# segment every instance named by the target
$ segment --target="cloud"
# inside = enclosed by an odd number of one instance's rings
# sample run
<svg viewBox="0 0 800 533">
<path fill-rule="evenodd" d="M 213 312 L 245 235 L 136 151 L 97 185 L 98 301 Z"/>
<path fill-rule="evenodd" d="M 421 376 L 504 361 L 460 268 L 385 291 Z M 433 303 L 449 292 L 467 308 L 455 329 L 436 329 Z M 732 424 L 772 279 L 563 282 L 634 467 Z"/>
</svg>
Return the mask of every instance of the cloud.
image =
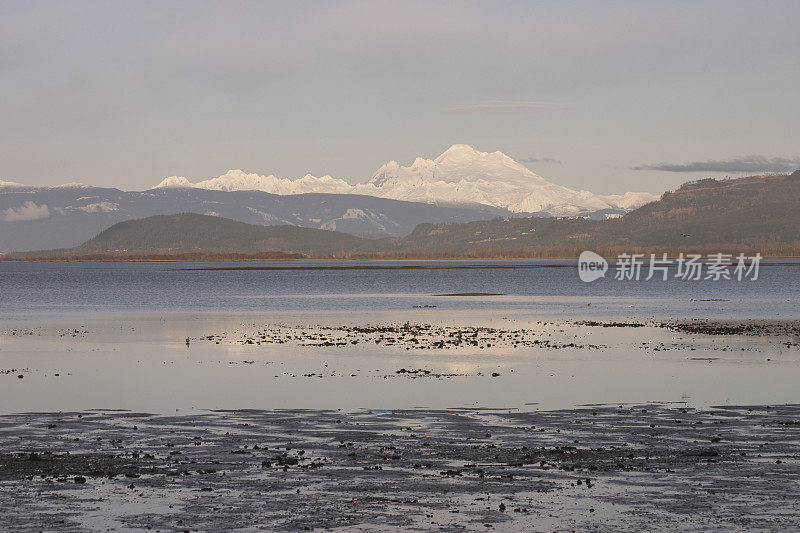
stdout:
<svg viewBox="0 0 800 533">
<path fill-rule="evenodd" d="M 733 158 L 729 160 L 713 160 L 692 162 L 683 164 L 669 163 L 662 163 L 654 165 L 643 165 L 632 167 L 633 170 L 655 170 L 672 172 L 787 172 L 800 168 L 800 157 L 787 158 L 777 157 L 769 158 L 758 155 L 753 155 Z"/>
<path fill-rule="evenodd" d="M 31 201 L 26 201 L 21 206 L 14 208 L 10 208 L 0 212 L 4 221 L 30 221 L 48 218 L 50 214 L 48 206 L 44 204 L 40 206 Z"/>
<path fill-rule="evenodd" d="M 574 108 L 574 105 L 556 102 L 538 101 L 505 101 L 493 100 L 479 103 L 451 106 L 446 109 L 453 111 L 472 110 L 514 110 L 537 109 L 561 110 Z"/>
<path fill-rule="evenodd" d="M 105 201 L 100 201 L 102 202 L 89 204 L 76 208 L 87 213 L 96 213 L 101 212 L 106 213 L 118 210 L 118 204 Z"/>
<path fill-rule="evenodd" d="M 563 161 L 557 159 L 545 157 L 527 157 L 518 159 L 519 162 L 526 163 L 542 163 L 563 165 Z"/>
</svg>

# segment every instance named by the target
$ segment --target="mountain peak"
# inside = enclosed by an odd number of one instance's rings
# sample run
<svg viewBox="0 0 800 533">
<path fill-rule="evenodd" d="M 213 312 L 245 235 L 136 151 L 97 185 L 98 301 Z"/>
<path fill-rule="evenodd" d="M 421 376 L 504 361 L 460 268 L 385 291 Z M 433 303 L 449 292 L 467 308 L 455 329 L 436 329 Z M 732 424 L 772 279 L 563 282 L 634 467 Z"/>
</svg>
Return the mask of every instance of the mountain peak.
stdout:
<svg viewBox="0 0 800 533">
<path fill-rule="evenodd" d="M 516 161 L 501 151 L 487 152 L 480 151 L 469 145 L 463 144 L 454 144 L 433 161 L 439 165 L 475 165 L 479 166 L 483 169 L 497 169 L 504 168 L 527 174 L 534 175 L 529 169 Z"/>
<path fill-rule="evenodd" d="M 438 162 L 448 159 L 466 159 L 478 157 L 482 155 L 488 155 L 487 153 L 478 151 L 472 146 L 465 144 L 454 144 L 434 160 Z"/>
<path fill-rule="evenodd" d="M 170 176 L 161 181 L 159 184 L 154 187 L 154 189 L 165 188 L 193 188 L 195 185 L 186 178 L 177 176 Z"/>
</svg>

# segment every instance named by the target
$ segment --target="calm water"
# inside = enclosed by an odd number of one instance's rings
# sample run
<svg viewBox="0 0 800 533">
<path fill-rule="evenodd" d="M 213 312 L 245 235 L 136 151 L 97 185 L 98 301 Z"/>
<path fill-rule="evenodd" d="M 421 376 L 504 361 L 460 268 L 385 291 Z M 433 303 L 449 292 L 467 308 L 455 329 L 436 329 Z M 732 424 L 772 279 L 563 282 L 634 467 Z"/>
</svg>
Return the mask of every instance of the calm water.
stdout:
<svg viewBox="0 0 800 533">
<path fill-rule="evenodd" d="M 610 271 L 606 278 L 588 284 L 579 281 L 574 261 L 428 261 L 196 263 L 0 263 L 0 320 L 20 320 L 71 316 L 84 312 L 94 313 L 154 311 L 167 312 L 372 311 L 408 309 L 431 304 L 442 310 L 494 310 L 529 311 L 547 317 L 618 318 L 622 317 L 661 318 L 783 318 L 800 316 L 800 260 L 780 260 L 764 261 L 757 281 L 615 281 Z M 438 293 L 503 293 L 492 297 L 442 297 Z M 273 270 L 190 270 L 206 268 L 244 267 L 265 267 Z"/>
<path fill-rule="evenodd" d="M 117 408 L 164 412 L 210 408 L 330 408 L 498 406 L 526 409 L 570 407 L 583 404 L 657 401 L 686 402 L 694 405 L 784 403 L 799 402 L 796 383 L 800 372 L 800 350 L 783 337 L 690 336 L 656 327 L 602 328 L 566 324 L 567 319 L 673 318 L 797 318 L 800 299 L 800 261 L 775 261 L 762 267 L 759 280 L 716 282 L 650 281 L 626 282 L 604 279 L 589 284 L 579 281 L 574 261 L 485 261 L 325 262 L 203 263 L 64 263 L 0 264 L 0 412 Z M 328 347 L 303 346 L 297 343 L 249 345 L 236 341 L 265 327 L 304 328 L 342 324 L 402 324 L 406 322 L 534 330 L 541 338 L 571 347 L 551 349 L 541 347 L 414 350 L 374 343 Z M 424 369 L 453 377 L 410 379 L 396 373 L 403 368 Z M 447 293 L 504 293 L 498 296 L 435 296 Z M 260 267 L 270 270 L 194 270 L 190 269 Z M 203 340 L 210 334 L 226 335 L 220 344 Z M 551 317 L 556 323 L 540 324 Z"/>
</svg>

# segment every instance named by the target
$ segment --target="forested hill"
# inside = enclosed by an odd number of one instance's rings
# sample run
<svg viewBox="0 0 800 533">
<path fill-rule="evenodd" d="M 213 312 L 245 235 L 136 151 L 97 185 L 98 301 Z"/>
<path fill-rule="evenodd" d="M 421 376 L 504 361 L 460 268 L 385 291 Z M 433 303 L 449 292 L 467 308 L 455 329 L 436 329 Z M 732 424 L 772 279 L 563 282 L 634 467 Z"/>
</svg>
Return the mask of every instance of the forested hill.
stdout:
<svg viewBox="0 0 800 533">
<path fill-rule="evenodd" d="M 68 251 L 73 255 L 120 252 L 159 252 L 224 251 L 247 252 L 277 251 L 298 252 L 316 255 L 333 255 L 365 249 L 376 249 L 379 241 L 360 238 L 346 233 L 294 226 L 264 226 L 249 224 L 219 217 L 187 213 L 173 215 L 161 215 L 117 223 L 85 243 Z"/>
</svg>

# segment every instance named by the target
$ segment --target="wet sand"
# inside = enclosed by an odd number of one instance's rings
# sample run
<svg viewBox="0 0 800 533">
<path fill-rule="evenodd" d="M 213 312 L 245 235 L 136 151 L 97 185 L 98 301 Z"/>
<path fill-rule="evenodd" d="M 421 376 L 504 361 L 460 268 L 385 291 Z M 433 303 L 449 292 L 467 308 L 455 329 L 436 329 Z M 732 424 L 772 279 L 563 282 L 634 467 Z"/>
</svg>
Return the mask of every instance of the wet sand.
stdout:
<svg viewBox="0 0 800 533">
<path fill-rule="evenodd" d="M 537 412 L 480 409 L 368 411 L 282 410 L 213 411 L 181 416 L 105 411 L 18 414 L 0 417 L 0 504 L 5 528 L 96 530 L 115 529 L 194 530 L 247 529 L 290 530 L 342 528 L 354 529 L 527 530 L 788 530 L 800 524 L 800 453 L 800 406 L 723 407 L 697 410 L 665 405 L 642 404 Z"/>
</svg>

